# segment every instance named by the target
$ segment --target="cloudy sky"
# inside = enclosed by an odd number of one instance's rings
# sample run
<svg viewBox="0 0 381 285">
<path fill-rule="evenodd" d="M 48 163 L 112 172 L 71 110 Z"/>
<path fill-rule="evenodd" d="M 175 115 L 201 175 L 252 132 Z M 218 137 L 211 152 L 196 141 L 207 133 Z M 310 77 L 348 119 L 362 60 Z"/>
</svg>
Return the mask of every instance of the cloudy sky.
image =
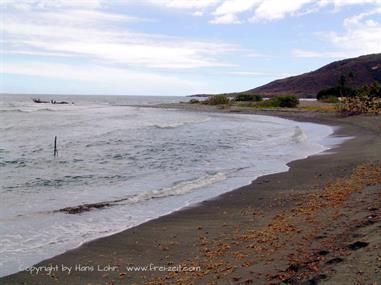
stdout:
<svg viewBox="0 0 381 285">
<path fill-rule="evenodd" d="M 313 70 L 334 60 L 381 52 L 381 0 L 157 0 L 0 0 L 0 93 L 112 94 L 141 95 L 184 95 L 196 93 L 209 93 L 247 90 L 273 80 Z"/>
</svg>

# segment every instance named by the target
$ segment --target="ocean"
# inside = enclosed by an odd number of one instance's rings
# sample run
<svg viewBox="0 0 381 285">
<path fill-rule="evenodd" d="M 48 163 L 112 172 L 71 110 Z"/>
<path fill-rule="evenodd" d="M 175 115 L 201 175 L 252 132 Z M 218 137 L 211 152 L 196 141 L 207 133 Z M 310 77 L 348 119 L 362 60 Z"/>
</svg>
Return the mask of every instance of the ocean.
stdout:
<svg viewBox="0 0 381 285">
<path fill-rule="evenodd" d="M 139 106 L 185 101 L 190 98 L 180 97 L 98 96 L 63 96 L 55 97 L 33 96 L 43 99 L 63 100 L 75 103 L 66 105 L 40 104 L 32 103 L 31 96 L 19 95 L 0 95 L 0 276 L 8 275 L 97 238 L 113 234 L 184 207 L 198 203 L 247 184 L 259 176 L 286 171 L 288 162 L 323 152 L 338 142 L 332 135 L 333 127 L 309 123 L 302 123 L 273 117 L 252 115 L 192 112 L 182 110 L 153 108 Z M 53 156 L 53 144 L 55 135 L 58 139 L 58 156 Z"/>
</svg>

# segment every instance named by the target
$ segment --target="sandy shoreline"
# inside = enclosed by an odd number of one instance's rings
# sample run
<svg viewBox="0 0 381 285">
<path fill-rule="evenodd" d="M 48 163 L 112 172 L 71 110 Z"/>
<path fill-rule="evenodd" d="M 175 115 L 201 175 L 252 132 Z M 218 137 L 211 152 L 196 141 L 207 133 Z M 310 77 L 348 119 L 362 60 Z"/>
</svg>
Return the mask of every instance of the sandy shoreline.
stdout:
<svg viewBox="0 0 381 285">
<path fill-rule="evenodd" d="M 288 172 L 260 177 L 251 184 L 222 195 L 217 198 L 157 219 L 109 237 L 99 239 L 41 263 L 37 266 L 58 265 L 60 269 L 49 274 L 44 273 L 34 274 L 20 272 L 0 279 L 0 284 L 209 284 L 276 284 L 285 280 L 289 283 L 316 282 L 331 284 L 370 284 L 381 281 L 381 222 L 379 218 L 381 206 L 380 192 L 381 184 L 377 164 L 362 164 L 377 161 L 381 156 L 381 117 L 367 116 L 341 118 L 332 113 L 304 112 L 260 111 L 255 114 L 276 116 L 294 120 L 320 123 L 340 127 L 336 132 L 336 136 L 350 136 L 357 137 L 328 152 L 333 154 L 315 156 L 292 162 Z M 128 272 L 125 266 L 144 266 L 150 264 L 157 266 L 200 266 L 201 272 L 168 273 L 159 271 L 139 272 Z M 208 107 L 197 111 L 237 112 L 237 110 L 223 110 Z M 74 268 L 71 273 L 62 272 L 61 265 Z M 333 194 L 327 197 L 321 194 L 322 188 Z M 180 104 L 175 107 L 188 109 L 196 108 Z M 325 199 L 330 201 L 335 197 L 334 203 L 324 203 Z M 318 206 L 309 204 L 312 199 Z M 243 113 L 254 113 L 251 111 L 239 111 Z M 334 192 L 344 188 L 345 192 Z M 374 170 L 371 176 L 366 174 Z M 352 191 L 352 185 L 358 187 Z"/>
</svg>

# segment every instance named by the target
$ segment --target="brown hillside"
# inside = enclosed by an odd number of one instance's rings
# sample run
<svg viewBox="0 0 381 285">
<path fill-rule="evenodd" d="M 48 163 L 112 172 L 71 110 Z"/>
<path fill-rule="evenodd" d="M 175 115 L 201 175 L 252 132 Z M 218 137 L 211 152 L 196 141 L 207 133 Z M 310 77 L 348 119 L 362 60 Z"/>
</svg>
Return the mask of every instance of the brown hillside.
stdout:
<svg viewBox="0 0 381 285">
<path fill-rule="evenodd" d="M 253 93 L 267 96 L 284 95 L 295 95 L 301 97 L 312 95 L 316 95 L 321 90 L 327 88 L 336 86 L 339 80 L 342 75 L 347 76 L 351 71 L 355 77 L 349 81 L 348 84 L 353 87 L 358 87 L 376 81 L 381 82 L 381 53 L 379 54 L 375 54 L 367 55 L 356 58 L 347 59 L 331 63 L 317 70 L 297 76 L 290 77 L 274 81 L 262 86 L 247 91 L 244 93 Z"/>
</svg>

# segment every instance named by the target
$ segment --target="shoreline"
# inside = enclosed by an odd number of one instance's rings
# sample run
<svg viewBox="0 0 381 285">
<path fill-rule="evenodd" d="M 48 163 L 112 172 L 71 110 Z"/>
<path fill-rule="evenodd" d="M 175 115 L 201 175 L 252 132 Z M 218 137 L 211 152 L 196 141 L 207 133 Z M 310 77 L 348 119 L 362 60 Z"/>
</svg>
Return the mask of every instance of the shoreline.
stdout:
<svg viewBox="0 0 381 285">
<path fill-rule="evenodd" d="M 234 185 L 226 186 L 225 184 L 229 185 L 229 182 L 226 183 L 227 177 L 221 182 L 214 182 L 214 184 L 219 184 L 213 188 L 220 189 L 218 193 L 214 193 L 213 195 L 205 196 L 203 200 L 188 202 L 179 207 L 168 209 L 168 212 L 142 221 L 130 226 L 125 226 L 124 228 L 106 235 L 101 235 L 89 240 L 83 241 L 79 244 L 73 247 L 68 247 L 66 250 L 58 252 L 39 260 L 30 263 L 30 266 L 45 260 L 64 253 L 78 248 L 84 244 L 90 242 L 116 234 L 138 226 L 151 220 L 154 220 L 162 217 L 190 207 L 194 207 L 204 201 L 212 199 L 218 199 L 219 196 L 239 188 L 250 185 L 255 180 L 259 177 L 288 171 L 288 167 L 287 164 L 295 160 L 303 159 L 313 155 L 319 155 L 324 152 L 328 151 L 343 141 L 342 139 L 334 137 L 334 128 L 330 126 L 316 124 L 314 128 L 327 128 L 327 134 L 319 136 L 314 136 L 313 131 L 307 131 L 305 130 L 307 137 L 311 137 L 310 142 L 318 145 L 322 149 L 306 154 L 300 154 L 298 158 L 290 158 L 286 161 L 279 162 L 279 166 L 278 169 L 272 168 L 265 173 L 258 174 L 255 178 L 250 178 L 248 175 L 241 179 L 240 183 L 234 183 Z M 119 203 L 131 198 L 119 198 L 117 199 L 103 200 L 99 202 L 78 204 L 73 206 L 62 207 L 52 211 L 52 213 L 63 213 L 73 215 L 78 215 L 90 211 L 98 211 L 102 214 L 102 209 L 116 206 Z M 20 268 L 18 271 L 10 272 L 0 277 L 0 278 L 20 272 Z M 195 189 L 196 191 L 200 190 L 204 191 L 204 194 L 208 195 L 208 190 L 201 189 L 209 186 L 205 186 L 200 189 Z M 258 120 L 262 120 L 264 116 L 258 116 Z M 282 119 L 282 123 L 287 122 L 287 120 Z M 238 179 L 235 175 L 233 179 Z M 206 113 L 206 115 L 211 115 L 210 113 Z M 25 266 L 24 268 L 28 268 L 29 266 Z M 293 125 L 296 122 L 292 122 Z"/>
<path fill-rule="evenodd" d="M 341 126 L 333 135 L 348 137 L 356 137 L 328 150 L 330 155 L 314 155 L 307 158 L 290 162 L 288 171 L 259 177 L 248 185 L 223 194 L 213 199 L 202 202 L 194 206 L 188 207 L 110 236 L 97 239 L 65 253 L 44 261 L 38 264 L 105 264 L 105 260 L 109 260 L 109 264 L 117 264 L 119 269 L 115 272 L 92 272 L 86 271 L 78 272 L 68 275 L 61 272 L 53 273 L 54 277 L 41 274 L 31 275 L 26 272 L 20 272 L 0 278 L 4 284 L 35 284 L 40 281 L 46 284 L 65 284 L 85 284 L 85 282 L 104 282 L 113 280 L 114 284 L 123 284 L 127 282 L 141 284 L 143 275 L 135 272 L 125 274 L 120 270 L 121 264 L 161 264 L 166 263 L 181 264 L 191 256 L 197 257 L 192 250 L 184 249 L 184 245 L 193 248 L 200 237 L 201 231 L 205 236 L 205 228 L 208 236 L 217 236 L 222 233 L 226 234 L 236 228 L 237 223 L 247 228 L 248 219 L 241 216 L 240 212 L 248 207 L 254 207 L 266 212 L 265 205 L 291 189 L 279 189 L 278 178 L 283 179 L 287 182 L 283 188 L 298 188 L 302 185 L 308 187 L 316 184 L 320 185 L 338 177 L 348 176 L 355 166 L 368 161 L 376 159 L 377 153 L 381 154 L 380 143 L 380 125 L 375 124 L 380 118 L 368 116 L 345 118 L 338 118 L 332 114 L 322 114 L 314 112 L 296 112 L 262 111 L 249 113 L 275 116 L 297 121 L 310 122 Z M 276 213 L 283 212 L 292 206 L 292 201 L 286 201 L 284 205 L 273 207 L 269 213 L 263 213 L 263 223 Z M 373 143 L 367 144 L 368 148 L 355 153 L 359 146 L 365 141 Z M 163 275 L 159 272 L 150 272 L 146 274 L 148 279 Z M 208 111 L 236 112 L 231 110 L 220 110 L 210 107 Z M 329 166 L 317 169 L 314 163 Z M 308 177 L 317 172 L 322 172 L 317 175 Z M 172 239 L 174 244 L 167 244 Z M 342 166 L 339 162 L 345 162 Z M 294 184 L 296 179 L 298 184 Z M 304 168 L 313 168 L 308 170 Z"/>
</svg>

